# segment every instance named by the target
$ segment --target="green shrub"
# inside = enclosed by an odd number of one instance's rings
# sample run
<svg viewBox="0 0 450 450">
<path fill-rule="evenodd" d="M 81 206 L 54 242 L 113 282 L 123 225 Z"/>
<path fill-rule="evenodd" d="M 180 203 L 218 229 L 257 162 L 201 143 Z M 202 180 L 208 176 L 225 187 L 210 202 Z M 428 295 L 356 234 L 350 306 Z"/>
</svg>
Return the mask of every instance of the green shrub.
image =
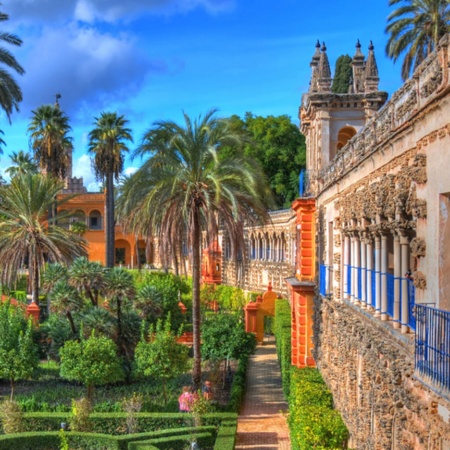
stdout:
<svg viewBox="0 0 450 450">
<path fill-rule="evenodd" d="M 277 353 L 282 377 L 282 385 L 285 396 L 287 399 L 289 396 L 290 387 L 291 359 L 291 310 L 288 301 L 284 299 L 278 299 L 275 304 L 275 315 L 274 326 L 273 328 L 276 340 Z"/>
<path fill-rule="evenodd" d="M 23 413 L 20 406 L 16 401 L 10 400 L 5 400 L 0 406 L 0 415 L 2 423 L 4 434 L 18 433 L 23 431 Z"/>
<path fill-rule="evenodd" d="M 299 369 L 293 368 L 291 372 L 291 386 L 289 402 L 289 423 L 292 449 L 296 450 L 321 449 L 336 449 L 345 448 L 348 437 L 348 432 L 338 411 L 333 409 L 333 399 L 318 370 L 310 368 Z"/>
</svg>

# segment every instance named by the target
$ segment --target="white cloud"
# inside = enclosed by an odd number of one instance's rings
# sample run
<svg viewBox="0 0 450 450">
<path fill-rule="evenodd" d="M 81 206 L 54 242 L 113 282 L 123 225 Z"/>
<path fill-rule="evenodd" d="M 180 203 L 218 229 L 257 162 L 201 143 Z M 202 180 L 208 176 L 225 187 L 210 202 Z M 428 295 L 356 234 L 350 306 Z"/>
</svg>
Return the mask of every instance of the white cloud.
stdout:
<svg viewBox="0 0 450 450">
<path fill-rule="evenodd" d="M 236 0 L 112 0 L 4 0 L 2 10 L 9 14 L 11 19 L 19 22 L 36 25 L 36 23 L 52 23 L 74 19 L 87 23 L 92 23 L 96 21 L 113 23 L 122 20 L 130 20 L 138 16 L 146 14 L 161 15 L 168 15 L 187 12 L 199 7 L 203 8 L 211 14 L 215 14 L 228 11 L 234 8 Z"/>
<path fill-rule="evenodd" d="M 25 66 L 27 73 L 23 80 L 24 104 L 22 110 L 33 109 L 42 104 L 52 103 L 55 93 L 60 92 L 62 96 L 61 104 L 68 115 L 88 103 L 91 109 L 98 111 L 137 92 L 151 71 L 160 72 L 165 70 L 164 64 L 150 61 L 141 51 L 132 37 L 124 33 L 116 35 L 101 32 L 91 27 L 80 26 L 73 22 L 65 27 L 43 29 L 41 36 L 34 41 L 34 47 Z"/>
<path fill-rule="evenodd" d="M 91 165 L 90 157 L 87 155 L 83 155 L 78 158 L 73 160 L 72 166 L 72 175 L 78 178 L 82 177 L 84 186 L 88 189 L 89 192 L 95 192 L 99 191 L 100 183 L 98 183 L 92 170 Z"/>
<path fill-rule="evenodd" d="M 123 171 L 124 175 L 129 176 L 133 175 L 138 169 L 137 167 L 128 167 Z"/>
</svg>

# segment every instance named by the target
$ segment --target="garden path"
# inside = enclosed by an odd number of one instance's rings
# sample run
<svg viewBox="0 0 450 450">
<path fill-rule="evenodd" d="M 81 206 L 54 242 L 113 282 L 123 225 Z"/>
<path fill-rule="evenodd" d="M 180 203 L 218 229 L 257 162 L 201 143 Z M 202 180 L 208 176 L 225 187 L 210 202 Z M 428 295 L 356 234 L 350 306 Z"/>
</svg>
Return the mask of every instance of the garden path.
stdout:
<svg viewBox="0 0 450 450">
<path fill-rule="evenodd" d="M 288 409 L 288 405 L 284 398 L 281 382 L 281 377 L 274 339 L 265 340 L 263 345 L 258 345 L 255 354 L 250 357 L 247 373 L 246 390 L 243 406 L 238 417 L 237 438 L 235 450 L 247 450 L 251 449 L 266 450 L 287 450 L 291 448 L 288 428 L 285 414 Z"/>
</svg>

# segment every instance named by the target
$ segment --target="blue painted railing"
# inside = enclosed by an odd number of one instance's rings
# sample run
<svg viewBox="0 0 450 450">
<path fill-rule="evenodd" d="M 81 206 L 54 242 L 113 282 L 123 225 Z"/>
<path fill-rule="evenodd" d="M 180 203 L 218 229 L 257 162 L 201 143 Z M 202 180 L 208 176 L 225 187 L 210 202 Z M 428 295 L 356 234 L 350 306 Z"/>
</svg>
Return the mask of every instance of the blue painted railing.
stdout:
<svg viewBox="0 0 450 450">
<path fill-rule="evenodd" d="M 450 312 L 437 309 L 421 305 L 416 305 L 416 318 L 417 322 L 415 340 L 415 369 L 420 375 L 429 379 L 431 383 L 440 388 L 450 389 Z"/>
<path fill-rule="evenodd" d="M 322 296 L 327 296 L 331 295 L 331 273 L 332 269 L 330 266 L 324 265 L 320 265 L 319 268 L 319 291 Z"/>
<path fill-rule="evenodd" d="M 357 298 L 358 300 L 362 300 L 362 270 L 360 267 L 356 267 L 357 277 Z"/>
<path fill-rule="evenodd" d="M 384 274 L 387 278 L 387 309 L 387 313 L 392 319 L 394 316 L 394 287 L 395 279 L 394 275 L 390 274 Z"/>
<path fill-rule="evenodd" d="M 415 303 L 415 287 L 412 280 L 408 278 L 407 283 L 408 281 L 408 293 L 409 297 L 408 306 L 408 320 L 407 325 L 413 330 L 417 329 L 416 328 L 416 324 Z"/>
<path fill-rule="evenodd" d="M 351 294 L 352 286 L 352 266 L 348 265 L 344 265 L 344 270 L 348 271 L 347 272 L 347 287 L 345 293 L 346 294 L 350 295 Z"/>
<path fill-rule="evenodd" d="M 305 170 L 302 170 L 299 175 L 299 198 L 308 197 L 311 195 L 310 188 L 310 182 L 309 171 Z"/>
</svg>

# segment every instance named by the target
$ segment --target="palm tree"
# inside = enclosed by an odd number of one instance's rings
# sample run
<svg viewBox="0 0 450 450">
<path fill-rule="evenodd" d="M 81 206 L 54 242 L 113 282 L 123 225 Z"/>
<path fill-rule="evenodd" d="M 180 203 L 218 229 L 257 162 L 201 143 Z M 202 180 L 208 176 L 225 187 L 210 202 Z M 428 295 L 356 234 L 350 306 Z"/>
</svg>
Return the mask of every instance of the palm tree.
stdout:
<svg viewBox="0 0 450 450">
<path fill-rule="evenodd" d="M 24 265 L 28 264 L 32 298 L 33 302 L 38 300 L 39 286 L 41 269 L 46 262 L 60 262 L 66 265 L 78 256 L 87 256 L 87 242 L 81 237 L 65 229 L 55 225 L 58 215 L 49 223 L 46 217 L 48 205 L 52 203 L 62 188 L 64 183 L 40 174 L 27 174 L 14 177 L 10 185 L 0 186 L 0 196 L 2 200 L 0 204 L 0 263 L 1 281 L 6 284 L 14 282 Z"/>
<path fill-rule="evenodd" d="M 70 152 L 73 150 L 72 139 L 68 134 L 71 130 L 68 117 L 61 111 L 58 104 L 54 105 L 42 105 L 34 111 L 28 129 L 30 136 L 30 142 L 34 153 L 34 157 L 40 168 L 50 175 L 56 178 L 63 179 L 66 175 L 69 162 Z"/>
<path fill-rule="evenodd" d="M 83 301 L 78 292 L 75 288 L 69 285 L 66 281 L 60 280 L 54 286 L 50 293 L 51 297 L 51 310 L 59 314 L 65 314 L 69 322 L 73 334 L 76 335 L 76 329 L 73 314 L 80 311 L 83 306 Z"/>
<path fill-rule="evenodd" d="M 68 271 L 69 279 L 69 284 L 77 289 L 78 292 L 85 294 L 87 298 L 91 301 L 93 307 L 98 305 L 99 291 L 104 287 L 104 270 L 101 264 L 97 262 L 90 261 L 85 257 L 81 257 L 74 260 Z"/>
<path fill-rule="evenodd" d="M 208 244 L 216 238 L 220 223 L 230 237 L 233 257 L 237 258 L 240 250 L 245 258 L 243 232 L 244 221 L 251 223 L 267 217 L 267 206 L 270 196 L 268 184 L 257 163 L 240 158 L 218 158 L 218 153 L 223 146 L 242 146 L 246 138 L 228 120 L 215 117 L 215 109 L 202 116 L 193 121 L 184 113 L 184 126 L 171 121 L 156 122 L 145 134 L 136 155 L 149 156 L 143 166 L 122 185 L 118 203 L 121 217 L 136 210 L 140 210 L 158 236 L 161 254 L 179 254 L 184 242 L 188 244 L 191 254 L 193 285 L 193 307 L 194 357 L 193 382 L 197 389 L 201 381 L 200 328 L 200 294 L 201 232 L 206 232 Z"/>
<path fill-rule="evenodd" d="M 9 71 L 2 68 L 0 71 L 0 106 L 7 115 L 9 122 L 11 122 L 11 115 L 14 110 L 19 111 L 18 105 L 22 100 L 22 93 L 20 88 L 9 72 Z M 18 63 L 16 59 L 7 49 L 0 47 L 0 63 L 8 69 L 11 69 L 19 75 L 23 75 L 25 72 L 22 66 Z M 5 32 L 0 32 L 0 41 L 19 47 L 22 45 L 22 40 L 17 36 L 13 34 Z M 0 22 L 4 22 L 8 20 L 10 16 L 0 11 Z"/>
<path fill-rule="evenodd" d="M 17 153 L 15 152 L 12 153 L 11 160 L 14 165 L 8 168 L 5 172 L 8 173 L 11 178 L 19 174 L 27 174 L 29 173 L 34 174 L 38 172 L 38 168 L 36 164 L 33 160 L 31 155 L 23 150 L 19 150 Z"/>
<path fill-rule="evenodd" d="M 396 62 L 402 54 L 405 54 L 402 66 L 402 77 L 404 81 L 408 78 L 411 73 L 437 46 L 440 39 L 443 35 L 450 31 L 450 4 L 448 0 L 389 0 L 389 6 L 401 5 L 388 16 L 388 24 L 385 31 L 390 34 L 388 42 L 386 46 L 386 54 Z"/>
<path fill-rule="evenodd" d="M 124 161 L 123 152 L 129 151 L 125 141 L 132 141 L 131 130 L 125 126 L 129 122 L 122 116 L 118 116 L 116 113 L 102 112 L 99 118 L 95 118 L 94 124 L 95 128 L 89 133 L 89 139 L 88 152 L 94 155 L 93 165 L 97 180 L 106 179 L 106 266 L 110 268 L 114 267 L 115 216 L 114 213 L 114 178 L 117 182 L 123 170 Z"/>
<path fill-rule="evenodd" d="M 104 293 L 108 300 L 109 306 L 112 311 L 116 312 L 117 316 L 118 334 L 117 342 L 120 349 L 121 348 L 122 340 L 121 342 L 122 334 L 122 309 L 125 303 L 130 301 L 135 295 L 135 288 L 132 274 L 126 269 L 118 267 L 114 267 L 106 272 L 104 280 Z"/>
</svg>

